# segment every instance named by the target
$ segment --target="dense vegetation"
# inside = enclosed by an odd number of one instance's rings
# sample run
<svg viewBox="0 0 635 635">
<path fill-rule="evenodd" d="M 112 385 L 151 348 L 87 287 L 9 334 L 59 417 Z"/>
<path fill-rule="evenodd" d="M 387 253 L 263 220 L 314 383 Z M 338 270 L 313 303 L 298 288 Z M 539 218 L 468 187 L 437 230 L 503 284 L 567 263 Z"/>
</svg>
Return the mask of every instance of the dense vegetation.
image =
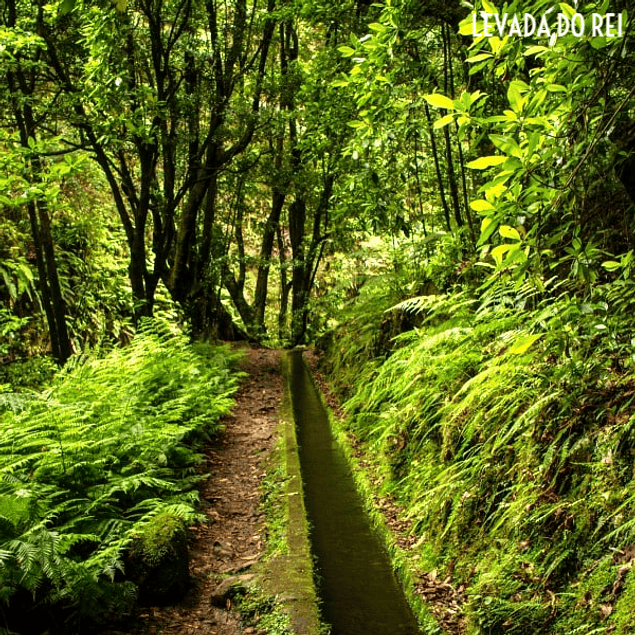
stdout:
<svg viewBox="0 0 635 635">
<path fill-rule="evenodd" d="M 635 541 L 633 510 L 634 399 L 633 358 L 628 349 L 634 335 L 632 319 L 607 315 L 606 302 L 583 306 L 571 299 L 551 300 L 535 310 L 520 313 L 513 307 L 488 305 L 463 295 L 428 297 L 400 304 L 415 315 L 419 328 L 396 337 L 387 348 L 379 328 L 363 328 L 369 323 L 391 322 L 390 303 L 368 290 L 365 313 L 358 303 L 349 318 L 358 329 L 338 329 L 327 356 L 333 377 L 355 387 L 345 404 L 347 429 L 362 443 L 372 464 L 382 472 L 382 493 L 394 496 L 411 522 L 417 545 L 406 557 L 414 571 L 438 570 L 440 579 L 451 576 L 454 587 L 468 586 L 464 615 L 469 633 L 571 633 L 632 632 L 632 546 Z M 619 318 L 621 335 L 609 334 Z"/>
<path fill-rule="evenodd" d="M 57 616 L 56 630 L 70 631 L 107 618 L 122 617 L 132 606 L 138 592 L 127 563 L 134 538 L 142 535 L 149 522 L 160 516 L 164 526 L 170 516 L 192 523 L 196 518 L 198 446 L 220 429 L 219 419 L 229 411 L 237 378 L 230 368 L 237 355 L 224 348 L 190 347 L 186 338 L 162 322 L 145 322 L 127 348 L 115 350 L 101 358 L 92 355 L 68 364 L 47 392 L 0 395 L 0 585 L 4 616 L 14 628 L 27 629 L 29 623 Z"/>
<path fill-rule="evenodd" d="M 633 383 L 635 71 L 630 0 L 552 4 L 544 0 L 464 3 L 409 0 L 226 0 L 5 0 L 0 7 L 0 392 L 7 462 L 2 467 L 2 500 L 19 501 L 0 513 L 3 600 L 8 601 L 23 589 L 78 607 L 78 577 L 101 584 L 94 594 L 128 592 L 113 574 L 135 525 L 167 506 L 189 504 L 190 445 L 199 427 L 213 425 L 227 404 L 202 400 L 200 394 L 223 395 L 233 386 L 217 355 L 188 349 L 181 337 L 139 326 L 152 315 L 177 325 L 196 339 L 241 339 L 286 346 L 321 339 L 332 383 L 346 400 L 347 424 L 385 476 L 384 487 L 399 499 L 418 538 L 416 568 L 444 571 L 466 585 L 465 622 L 470 633 L 627 633 L 631 619 L 633 520 Z M 483 13 L 542 15 L 554 31 L 557 12 L 569 18 L 577 11 L 586 20 L 583 34 L 480 37 Z M 623 33 L 593 33 L 591 13 L 619 15 Z M 182 379 L 167 375 L 165 346 L 174 347 Z M 72 522 L 74 506 L 96 506 L 85 527 Z M 24 391 L 43 386 L 66 364 L 43 398 Z M 175 449 L 157 452 L 164 436 Z"/>
</svg>

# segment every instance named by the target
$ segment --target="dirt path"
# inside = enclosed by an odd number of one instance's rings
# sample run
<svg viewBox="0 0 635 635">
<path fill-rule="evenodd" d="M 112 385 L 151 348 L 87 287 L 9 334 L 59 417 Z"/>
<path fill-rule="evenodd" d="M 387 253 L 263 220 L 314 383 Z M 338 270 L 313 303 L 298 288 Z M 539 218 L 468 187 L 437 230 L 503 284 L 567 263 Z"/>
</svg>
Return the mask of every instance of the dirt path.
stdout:
<svg viewBox="0 0 635 635">
<path fill-rule="evenodd" d="M 260 494 L 259 488 L 264 472 L 262 462 L 275 444 L 275 432 L 278 422 L 278 410 L 282 396 L 282 383 L 279 352 L 265 349 L 249 349 L 241 368 L 249 374 L 236 396 L 237 402 L 232 415 L 225 420 L 226 430 L 205 452 L 207 462 L 206 469 L 212 476 L 203 483 L 200 494 L 203 512 L 209 517 L 209 523 L 191 528 L 190 557 L 191 588 L 184 599 L 173 606 L 140 608 L 132 621 L 116 630 L 111 630 L 101 635 L 235 635 L 255 633 L 254 629 L 241 629 L 237 614 L 210 606 L 210 599 L 222 575 L 243 572 L 261 557 L 264 540 L 264 516 L 259 512 Z"/>
</svg>

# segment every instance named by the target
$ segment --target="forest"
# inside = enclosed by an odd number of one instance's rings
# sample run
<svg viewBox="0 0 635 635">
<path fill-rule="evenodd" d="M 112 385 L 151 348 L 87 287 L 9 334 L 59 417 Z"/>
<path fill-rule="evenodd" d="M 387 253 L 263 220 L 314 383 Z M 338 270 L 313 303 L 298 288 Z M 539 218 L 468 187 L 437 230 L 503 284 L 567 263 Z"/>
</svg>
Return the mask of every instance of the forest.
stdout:
<svg viewBox="0 0 635 635">
<path fill-rule="evenodd" d="M 64 607 L 67 632 L 82 632 L 134 604 L 139 585 L 125 571 L 131 548 L 168 517 L 190 525 L 199 521 L 196 466 L 203 443 L 220 432 L 242 376 L 236 344 L 273 348 L 313 347 L 331 394 L 342 406 L 341 432 L 363 455 L 369 490 L 394 502 L 408 527 L 409 547 L 389 546 L 407 590 L 415 596 L 417 575 L 448 581 L 460 610 L 442 619 L 421 601 L 417 616 L 426 633 L 511 634 L 633 634 L 635 619 L 635 54 L 632 1 L 604 2 L 377 0 L 0 0 L 0 633 L 12 633 L 11 612 L 43 604 Z"/>
</svg>

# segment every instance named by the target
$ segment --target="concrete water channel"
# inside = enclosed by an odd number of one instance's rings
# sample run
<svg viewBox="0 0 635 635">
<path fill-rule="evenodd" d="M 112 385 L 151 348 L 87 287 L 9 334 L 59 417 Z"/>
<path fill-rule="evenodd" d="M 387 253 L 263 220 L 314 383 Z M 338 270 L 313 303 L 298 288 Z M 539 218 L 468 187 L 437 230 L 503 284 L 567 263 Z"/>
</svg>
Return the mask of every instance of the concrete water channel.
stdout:
<svg viewBox="0 0 635 635">
<path fill-rule="evenodd" d="M 345 454 L 336 441 L 330 428 L 328 416 L 300 351 L 291 351 L 288 357 L 288 380 L 302 477 L 304 500 L 310 531 L 310 547 L 314 561 L 314 573 L 323 621 L 331 625 L 331 635 L 417 635 L 419 631 L 414 616 L 394 575 L 388 555 L 380 540 L 373 530 L 362 500 L 357 491 Z"/>
</svg>

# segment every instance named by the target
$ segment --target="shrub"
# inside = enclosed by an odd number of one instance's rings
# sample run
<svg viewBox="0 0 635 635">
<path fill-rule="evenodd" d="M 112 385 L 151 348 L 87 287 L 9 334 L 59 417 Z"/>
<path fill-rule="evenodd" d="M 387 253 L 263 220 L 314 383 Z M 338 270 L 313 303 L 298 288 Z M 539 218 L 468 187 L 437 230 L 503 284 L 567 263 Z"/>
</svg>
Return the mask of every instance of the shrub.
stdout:
<svg viewBox="0 0 635 635">
<path fill-rule="evenodd" d="M 159 514 L 170 514 L 191 523 L 198 517 L 195 511 L 198 455 L 197 443 L 222 429 L 219 419 L 229 412 L 238 378 L 230 369 L 237 356 L 226 348 L 190 345 L 185 337 L 164 323 L 148 320 L 128 347 L 114 350 L 101 359 L 93 355 L 72 361 L 57 377 L 52 388 L 38 398 L 0 414 L 0 599 L 8 605 L 26 589 L 36 602 L 71 608 L 77 616 L 102 617 L 128 606 L 136 591 L 133 585 L 123 581 L 124 556 L 134 538 Z"/>
</svg>

